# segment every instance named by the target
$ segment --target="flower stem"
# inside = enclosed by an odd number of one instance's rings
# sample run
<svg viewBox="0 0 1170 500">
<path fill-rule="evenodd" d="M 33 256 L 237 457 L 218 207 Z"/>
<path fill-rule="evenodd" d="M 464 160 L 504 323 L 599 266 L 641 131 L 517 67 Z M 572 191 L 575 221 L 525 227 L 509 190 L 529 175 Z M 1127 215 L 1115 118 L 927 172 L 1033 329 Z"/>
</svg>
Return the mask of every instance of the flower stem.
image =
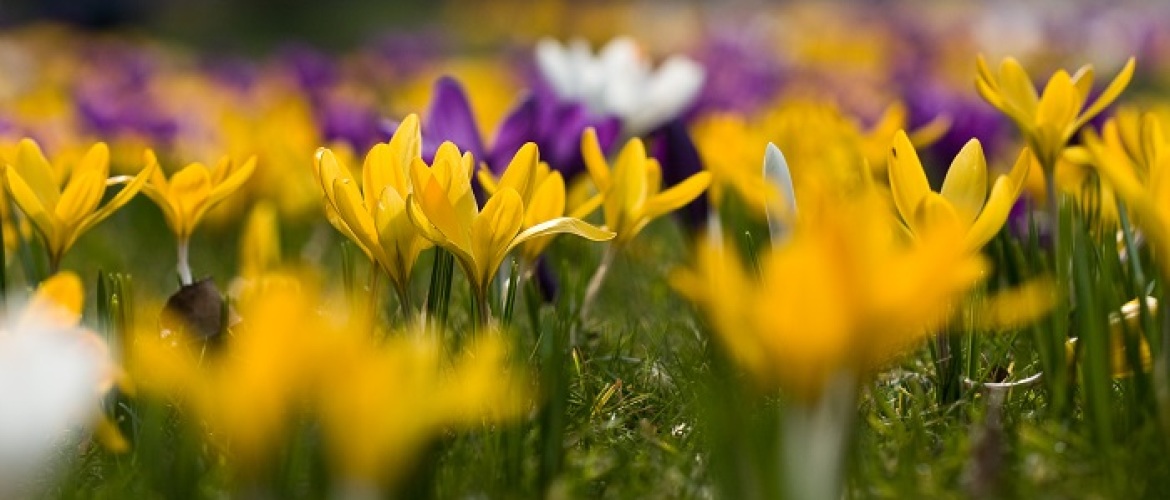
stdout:
<svg viewBox="0 0 1170 500">
<path fill-rule="evenodd" d="M 371 263 L 368 285 L 368 319 L 372 327 L 376 322 L 379 298 L 378 296 L 379 280 L 381 273 L 379 267 Z"/>
<path fill-rule="evenodd" d="M 1059 195 L 1055 180 L 1055 165 L 1045 165 L 1044 170 L 1046 173 L 1047 212 L 1050 226 L 1050 248 L 1055 262 L 1056 257 L 1060 244 L 1061 236 L 1059 200 Z"/>
<path fill-rule="evenodd" d="M 177 240 L 177 269 L 182 286 L 186 286 L 194 283 L 189 261 L 189 238 L 181 238 Z M 54 258 L 52 266 L 54 269 L 56 266 Z"/>
<path fill-rule="evenodd" d="M 601 261 L 589 282 L 579 310 L 579 316 L 582 320 L 587 317 L 594 303 L 602 285 L 612 265 L 617 253 L 617 247 L 612 244 L 608 244 L 603 254 Z"/>
</svg>

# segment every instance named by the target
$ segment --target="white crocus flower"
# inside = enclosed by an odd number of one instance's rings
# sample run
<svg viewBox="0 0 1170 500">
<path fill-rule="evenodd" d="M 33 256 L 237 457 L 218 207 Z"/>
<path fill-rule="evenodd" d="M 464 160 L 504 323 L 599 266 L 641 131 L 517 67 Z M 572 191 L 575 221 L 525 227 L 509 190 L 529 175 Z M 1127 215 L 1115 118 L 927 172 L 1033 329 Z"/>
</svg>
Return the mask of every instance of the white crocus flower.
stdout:
<svg viewBox="0 0 1170 500">
<path fill-rule="evenodd" d="M 536 62 L 542 76 L 561 100 L 582 102 L 593 113 L 615 115 L 622 120 L 624 133 L 628 136 L 639 136 L 651 131 L 685 111 L 697 98 L 705 78 L 705 70 L 699 63 L 682 56 L 671 56 L 655 70 L 633 40 L 627 37 L 620 37 L 612 40 L 595 56 L 586 41 L 578 39 L 566 46 L 553 39 L 541 39 L 536 48 Z"/>
<path fill-rule="evenodd" d="M 10 319 L 0 328 L 0 498 L 19 494 L 48 478 L 53 459 L 64 457 L 58 452 L 70 442 L 77 443 L 78 432 L 95 421 L 101 396 L 112 382 L 112 365 L 106 345 L 96 335 L 76 324 L 80 305 L 80 283 L 75 276 L 66 273 L 45 282 L 50 286 L 43 286 L 18 318 Z M 54 295 L 78 297 L 75 304 L 56 304 Z"/>
</svg>

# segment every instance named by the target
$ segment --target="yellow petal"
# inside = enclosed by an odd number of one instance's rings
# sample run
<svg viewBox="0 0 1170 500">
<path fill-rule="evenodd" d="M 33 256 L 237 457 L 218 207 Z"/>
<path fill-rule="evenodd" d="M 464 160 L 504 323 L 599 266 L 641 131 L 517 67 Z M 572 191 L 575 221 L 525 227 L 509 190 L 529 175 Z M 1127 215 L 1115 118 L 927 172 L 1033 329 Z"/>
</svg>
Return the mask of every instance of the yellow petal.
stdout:
<svg viewBox="0 0 1170 500">
<path fill-rule="evenodd" d="M 1091 92 L 1094 78 L 1094 71 L 1091 65 L 1084 65 L 1072 76 L 1072 80 L 1077 92 L 1079 102 L 1083 103 L 1087 102 L 1088 97 Z"/>
<path fill-rule="evenodd" d="M 993 186 L 989 197 L 985 206 L 969 229 L 964 239 L 964 247 L 971 252 L 977 252 L 993 237 L 998 233 L 1005 223 L 1012 207 L 1018 198 L 1018 192 L 1009 176 L 1000 176 Z"/>
<path fill-rule="evenodd" d="M 110 153 L 108 146 L 104 143 L 100 142 L 93 145 L 86 153 L 79 162 L 72 175 L 83 174 L 87 172 L 96 172 L 99 176 L 104 178 L 108 176 L 109 170 Z"/>
<path fill-rule="evenodd" d="M 32 189 L 24 181 L 14 168 L 5 168 L 5 174 L 9 192 L 17 205 L 33 223 L 45 239 L 46 244 L 50 247 L 50 251 L 62 251 L 59 232 L 59 224 L 54 215 L 47 211 L 41 200 Z"/>
<path fill-rule="evenodd" d="M 425 185 L 416 186 L 416 200 L 426 218 L 443 236 L 446 240 L 466 254 L 472 254 L 471 225 L 462 220 L 437 179 L 432 177 Z"/>
<path fill-rule="evenodd" d="M 532 239 L 557 234 L 572 234 L 593 241 L 607 241 L 613 239 L 616 235 L 615 233 L 596 227 L 578 219 L 567 217 L 561 217 L 540 223 L 525 230 L 518 234 L 505 252 L 516 246 Z"/>
<path fill-rule="evenodd" d="M 381 250 L 376 229 L 373 218 L 364 208 L 360 194 L 352 179 L 336 179 L 334 189 L 337 200 L 337 208 L 338 214 L 356 237 L 358 243 L 367 248 L 375 259 L 380 263 L 384 262 L 384 254 Z"/>
<path fill-rule="evenodd" d="M 976 139 L 971 139 L 956 156 L 951 164 L 941 189 L 941 195 L 950 202 L 964 226 L 969 226 L 974 220 L 982 208 L 987 195 L 988 188 L 987 169 L 986 162 L 980 142 Z"/>
<path fill-rule="evenodd" d="M 86 215 L 93 211 L 100 202 L 106 187 L 106 178 L 101 172 L 93 170 L 79 170 L 74 173 L 54 210 L 57 220 L 67 227 L 79 222 Z"/>
<path fill-rule="evenodd" d="M 896 207 L 903 219 L 909 223 L 913 219 L 915 211 L 923 199 L 931 190 L 920 161 L 914 148 L 903 131 L 899 131 L 895 136 L 888 159 L 888 168 L 889 182 Z"/>
<path fill-rule="evenodd" d="M 1074 128 L 1079 128 L 1105 109 L 1116 100 L 1129 84 L 1132 79 L 1135 69 L 1135 58 L 1130 57 L 1124 67 L 1109 85 L 1103 90 L 1094 103 L 1082 112 Z"/>
<path fill-rule="evenodd" d="M 653 219 L 671 212 L 685 206 L 703 193 L 711 183 L 711 173 L 705 171 L 693 175 L 672 187 L 656 195 L 646 202 L 642 215 L 643 219 Z"/>
<path fill-rule="evenodd" d="M 635 138 L 628 141 L 620 153 L 612 171 L 611 185 L 605 194 L 604 211 L 606 224 L 610 230 L 623 233 L 632 228 L 625 226 L 636 223 L 630 219 L 640 213 L 647 198 L 648 166 L 644 147 L 640 139 Z"/>
<path fill-rule="evenodd" d="M 189 235 L 195 223 L 194 216 L 207 201 L 211 191 L 211 182 L 210 173 L 207 167 L 200 163 L 192 163 L 174 174 L 170 182 L 170 190 L 167 195 L 179 217 L 181 222 L 180 237 Z"/>
<path fill-rule="evenodd" d="M 1006 100 L 1008 105 L 1015 108 L 1025 116 L 1036 116 L 1039 100 L 1036 90 L 1029 76 L 1017 60 L 1009 57 L 1003 60 L 1000 67 L 998 83 L 1000 92 Z"/>
<path fill-rule="evenodd" d="M 257 277 L 279 265 L 281 258 L 281 247 L 279 223 L 279 216 L 274 205 L 267 201 L 260 201 L 252 209 L 249 214 L 242 233 L 239 259 L 240 275 L 247 278 Z"/>
<path fill-rule="evenodd" d="M 256 164 L 256 157 L 252 156 L 239 167 L 231 171 L 229 175 L 213 186 L 211 191 L 208 196 L 207 200 L 193 216 L 194 221 L 200 220 L 207 212 L 226 198 L 237 191 L 248 181 L 255 170 Z"/>
<path fill-rule="evenodd" d="M 43 326 L 65 328 L 70 328 L 78 325 L 80 321 L 84 302 L 84 289 L 80 278 L 74 273 L 66 271 L 60 272 L 45 280 L 38 286 L 21 319 L 20 324 L 28 327 Z"/>
<path fill-rule="evenodd" d="M 936 231 L 946 231 L 960 226 L 960 220 L 958 215 L 950 202 L 938 193 L 929 192 L 920 202 L 910 226 L 918 237 Z"/>
<path fill-rule="evenodd" d="M 415 114 L 409 114 L 400 124 L 388 144 L 388 150 L 389 162 L 381 174 L 378 189 L 370 192 L 376 194 L 381 192 L 381 187 L 391 185 L 401 194 L 405 195 L 409 190 L 407 168 L 417 158 L 421 158 L 421 147 L 422 141 L 419 116 Z"/>
<path fill-rule="evenodd" d="M 35 196 L 40 199 L 40 203 L 48 210 L 54 209 L 60 197 L 60 188 L 53 178 L 53 168 L 43 154 L 35 141 L 26 138 L 21 140 L 18 145 L 13 166 L 15 170 Z"/>
<path fill-rule="evenodd" d="M 158 164 L 147 166 L 132 179 L 113 197 L 104 205 L 88 215 L 73 231 L 67 238 L 65 247 L 67 248 L 73 244 L 80 235 L 102 221 L 131 200 L 142 188 L 158 166 Z"/>
<path fill-rule="evenodd" d="M 529 142 L 523 145 L 512 158 L 501 177 L 499 183 L 500 188 L 508 187 L 516 191 L 522 201 L 526 202 L 530 200 L 533 188 L 533 175 L 539 163 L 539 152 L 535 143 Z"/>
<path fill-rule="evenodd" d="M 1080 110 L 1080 103 L 1077 99 L 1077 91 L 1067 72 L 1059 70 L 1051 77 L 1046 86 L 1037 109 L 1035 123 L 1039 126 L 1049 126 L 1058 130 L 1062 130 L 1073 125 Z"/>
<path fill-rule="evenodd" d="M 610 184 L 610 170 L 598 140 L 595 130 L 591 127 L 586 129 L 581 138 L 582 143 L 581 148 L 586 167 L 599 191 L 606 191 Z"/>
<path fill-rule="evenodd" d="M 524 227 L 530 227 L 538 223 L 563 215 L 565 208 L 566 201 L 565 184 L 560 172 L 551 172 L 535 190 L 531 202 L 525 208 L 525 214 Z"/>
<path fill-rule="evenodd" d="M 471 230 L 472 245 L 477 274 L 473 279 L 477 286 L 486 286 L 497 271 L 507 252 L 511 248 L 510 244 L 519 232 L 523 221 L 524 209 L 523 202 L 519 194 L 510 187 L 503 187 L 498 193 L 489 199 L 483 210 L 473 223 Z"/>
</svg>

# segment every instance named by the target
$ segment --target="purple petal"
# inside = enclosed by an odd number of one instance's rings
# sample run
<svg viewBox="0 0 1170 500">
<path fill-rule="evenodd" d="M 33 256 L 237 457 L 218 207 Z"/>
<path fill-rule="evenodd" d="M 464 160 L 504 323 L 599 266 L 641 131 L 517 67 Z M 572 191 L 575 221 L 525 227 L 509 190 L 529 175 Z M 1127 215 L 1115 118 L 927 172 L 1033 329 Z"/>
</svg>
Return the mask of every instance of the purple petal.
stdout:
<svg viewBox="0 0 1170 500">
<path fill-rule="evenodd" d="M 431 157 L 443 141 L 452 141 L 463 151 L 470 151 L 477 160 L 485 158 L 485 148 L 466 94 L 461 84 L 452 77 L 445 76 L 436 81 L 431 102 L 424 120 L 423 131 L 423 150 Z"/>
<path fill-rule="evenodd" d="M 536 140 L 534 134 L 537 121 L 537 103 L 535 97 L 527 96 L 504 118 L 495 134 L 494 141 L 487 156 L 484 160 L 495 173 L 499 174 L 506 165 L 508 161 L 525 143 Z M 547 154 L 542 150 L 542 155 Z"/>
<path fill-rule="evenodd" d="M 652 151 L 654 156 L 661 163 L 664 186 L 672 186 L 702 171 L 702 163 L 696 147 L 682 119 L 673 119 L 655 133 Z M 692 229 L 702 228 L 706 220 L 708 209 L 708 203 L 705 192 L 678 212 L 685 224 Z"/>
</svg>

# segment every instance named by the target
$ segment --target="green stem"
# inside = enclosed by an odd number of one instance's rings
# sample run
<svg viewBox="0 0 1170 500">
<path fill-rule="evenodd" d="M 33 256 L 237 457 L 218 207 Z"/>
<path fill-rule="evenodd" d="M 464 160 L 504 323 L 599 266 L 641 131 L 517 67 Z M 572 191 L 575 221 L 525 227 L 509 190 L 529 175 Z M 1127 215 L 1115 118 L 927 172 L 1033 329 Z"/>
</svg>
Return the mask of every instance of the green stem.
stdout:
<svg viewBox="0 0 1170 500">
<path fill-rule="evenodd" d="M 368 284 L 368 318 L 372 327 L 376 322 L 378 307 L 378 291 L 381 272 L 377 265 L 371 262 L 370 273 Z"/>
<path fill-rule="evenodd" d="M 603 283 L 610 270 L 617 253 L 617 246 L 613 244 L 608 244 L 603 254 L 600 262 L 589 282 L 579 311 L 579 317 L 583 319 L 588 316 L 597 297 Z"/>
</svg>

